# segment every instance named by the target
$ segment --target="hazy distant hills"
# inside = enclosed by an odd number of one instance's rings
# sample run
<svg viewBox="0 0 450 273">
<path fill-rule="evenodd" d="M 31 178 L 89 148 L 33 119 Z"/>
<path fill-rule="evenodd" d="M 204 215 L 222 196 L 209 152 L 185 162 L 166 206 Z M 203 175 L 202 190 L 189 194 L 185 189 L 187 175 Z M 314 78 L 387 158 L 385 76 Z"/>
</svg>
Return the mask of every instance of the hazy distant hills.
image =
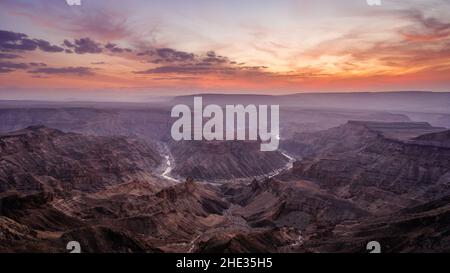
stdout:
<svg viewBox="0 0 450 273">
<path fill-rule="evenodd" d="M 274 96 L 268 95 L 244 95 L 234 94 L 230 95 L 224 94 L 200 94 L 197 96 L 202 96 L 205 104 L 250 104 L 278 104 L 285 107 L 294 107 L 314 109 L 315 108 L 329 108 L 367 110 L 390 111 L 402 111 L 432 113 L 450 113 L 450 92 L 433 92 L 411 91 L 404 91 L 400 92 L 374 92 L 370 93 L 366 92 L 344 93 L 301 93 L 295 94 Z M 175 97 L 171 103 L 177 103 L 192 104 L 194 95 Z"/>
<path fill-rule="evenodd" d="M 425 121 L 430 123 L 435 126 L 441 126 L 450 128 L 450 92 L 433 92 L 411 91 L 403 91 L 401 92 L 374 92 L 370 93 L 366 92 L 350 93 L 302 93 L 276 96 L 268 95 L 228 94 L 198 94 L 198 96 L 202 96 L 204 104 L 216 104 L 220 105 L 231 104 L 246 104 L 280 105 L 281 113 L 281 119 L 286 123 L 288 119 L 297 117 L 290 114 L 300 110 L 304 113 L 310 110 L 311 114 L 310 117 L 300 116 L 295 124 L 299 125 L 300 128 L 305 127 L 314 130 L 327 129 L 323 127 L 320 129 L 321 122 L 314 122 L 317 115 L 324 115 L 328 112 L 333 112 L 338 116 L 334 117 L 333 113 L 329 113 L 328 117 L 332 119 L 329 128 L 336 126 L 350 120 L 361 119 L 356 117 L 357 113 L 372 113 L 371 117 L 362 118 L 361 120 L 398 121 Z M 176 97 L 169 101 L 169 104 L 183 104 L 192 105 L 194 95 Z M 354 117 L 349 117 L 343 122 L 337 123 L 333 123 L 333 119 L 344 113 L 348 115 L 354 115 Z M 393 115 L 398 114 L 397 119 L 395 120 L 393 116 L 387 117 L 387 114 Z M 313 122 L 308 123 L 308 118 L 312 118 Z M 401 115 L 407 119 L 401 120 Z"/>
<path fill-rule="evenodd" d="M 22 129 L 29 126 L 44 126 L 64 131 L 103 136 L 128 136 L 137 137 L 145 141 L 153 142 L 169 137 L 171 123 L 170 118 L 170 113 L 167 109 L 151 108 L 138 109 L 118 108 L 113 108 L 101 109 L 94 107 L 75 108 L 57 104 L 51 107 L 39 108 L 31 107 L 5 108 L 0 110 L 0 132 L 8 132 Z"/>
<path fill-rule="evenodd" d="M 169 97 L 158 97 L 158 101 L 152 100 L 136 102 L 76 101 L 44 101 L 22 100 L 0 100 L 0 108 L 54 108 L 55 106 L 67 108 L 128 109 L 151 108 L 159 108 L 162 106 L 172 106 L 180 103 L 189 105 L 193 103 L 193 96 L 202 96 L 204 104 L 217 104 L 221 105 L 228 104 L 264 104 L 268 105 L 273 104 L 278 104 L 285 107 L 294 107 L 306 109 L 332 109 L 359 110 L 390 111 L 418 112 L 423 113 L 450 113 L 450 92 L 405 91 L 397 91 L 395 92 L 359 92 L 337 93 L 302 93 L 283 95 L 234 94 L 198 94 Z"/>
</svg>

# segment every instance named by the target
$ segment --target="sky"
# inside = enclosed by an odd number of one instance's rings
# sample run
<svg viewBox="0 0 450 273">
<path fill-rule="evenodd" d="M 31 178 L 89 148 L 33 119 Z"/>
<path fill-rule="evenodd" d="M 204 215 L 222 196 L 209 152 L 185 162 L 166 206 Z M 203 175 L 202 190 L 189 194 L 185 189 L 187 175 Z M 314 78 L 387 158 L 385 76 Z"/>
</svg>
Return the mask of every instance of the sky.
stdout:
<svg viewBox="0 0 450 273">
<path fill-rule="evenodd" d="M 359 92 L 424 90 L 429 91 L 450 91 L 450 0 L 382 0 L 381 6 L 369 6 L 366 0 L 317 0 L 313 1 L 253 0 L 166 0 L 162 1 L 146 0 L 82 0 L 82 6 L 68 6 L 65 0 L 0 0 L 0 99 L 51 99 L 142 100 L 149 97 L 198 93 L 229 93 L 282 94 L 302 92 Z"/>
</svg>

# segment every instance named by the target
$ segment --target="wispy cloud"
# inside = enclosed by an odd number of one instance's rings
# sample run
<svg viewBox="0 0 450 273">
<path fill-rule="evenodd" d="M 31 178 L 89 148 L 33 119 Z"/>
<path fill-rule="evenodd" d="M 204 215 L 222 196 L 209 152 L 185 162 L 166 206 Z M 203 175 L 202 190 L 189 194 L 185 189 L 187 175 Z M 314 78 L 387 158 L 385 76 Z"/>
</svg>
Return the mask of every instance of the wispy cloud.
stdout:
<svg viewBox="0 0 450 273">
<path fill-rule="evenodd" d="M 127 19 L 127 15 L 122 12 L 113 8 L 114 5 L 110 5 L 106 3 L 99 8 L 96 4 L 96 1 L 85 1 L 82 6 L 77 7 L 76 9 L 68 7 L 65 1 L 53 0 L 35 0 L 31 1 L 15 0 L 2 0 L 2 8 L 6 9 L 10 13 L 28 20 L 32 21 L 35 26 L 65 31 L 74 35 L 81 33 L 85 36 L 90 36 L 97 39 L 108 40 L 117 40 L 129 37 L 132 33 L 128 26 Z"/>
<path fill-rule="evenodd" d="M 57 68 L 53 67 L 45 67 L 43 68 L 39 68 L 29 71 L 29 73 L 36 74 L 65 74 L 83 76 L 89 76 L 94 75 L 94 73 L 91 68 L 87 67 L 61 67 Z"/>
<path fill-rule="evenodd" d="M 220 11 L 214 5 L 165 1 L 129 1 L 126 6 L 120 1 L 84 1 L 81 7 L 70 7 L 60 0 L 5 0 L 0 3 L 3 21 L 12 20 L 0 33 L 1 81 L 13 81 L 18 85 L 31 85 L 39 80 L 29 80 L 30 76 L 37 77 L 48 85 L 61 85 L 67 78 L 80 85 L 133 87 L 178 89 L 215 88 L 293 90 L 306 90 L 405 89 L 417 86 L 439 86 L 439 90 L 450 89 L 450 77 L 445 73 L 450 72 L 450 4 L 447 0 L 418 1 L 385 1 L 381 7 L 368 7 L 364 2 L 319 0 L 315 1 L 266 1 L 257 4 L 250 2 L 237 6 L 235 1 L 222 1 Z"/>
</svg>

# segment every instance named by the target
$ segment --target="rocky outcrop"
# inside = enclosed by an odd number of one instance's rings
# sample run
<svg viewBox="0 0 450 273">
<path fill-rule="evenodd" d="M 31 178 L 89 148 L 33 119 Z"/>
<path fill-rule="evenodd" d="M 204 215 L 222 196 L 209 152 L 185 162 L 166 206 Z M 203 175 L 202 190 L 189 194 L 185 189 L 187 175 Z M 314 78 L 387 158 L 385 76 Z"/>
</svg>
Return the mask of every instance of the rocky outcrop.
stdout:
<svg viewBox="0 0 450 273">
<path fill-rule="evenodd" d="M 146 144 L 135 140 L 122 137 L 100 137 L 88 136 L 72 133 L 64 133 L 58 130 L 37 126 L 6 134 L 0 135 L 0 192 L 12 190 L 23 192 L 30 192 L 49 191 L 63 195 L 72 190 L 88 192 L 94 192 L 110 186 L 119 184 L 134 180 L 144 180 L 152 175 L 153 170 L 161 163 L 161 157 L 155 150 Z"/>
<path fill-rule="evenodd" d="M 172 154 L 175 159 L 175 165 L 172 174 L 182 177 L 192 177 L 198 180 L 211 181 L 253 177 L 263 175 L 284 167 L 289 160 L 284 155 L 277 151 L 271 152 L 264 152 L 260 151 L 260 142 L 255 141 L 181 141 L 171 143 L 170 148 Z"/>
<path fill-rule="evenodd" d="M 449 130 L 441 132 L 433 133 L 431 133 L 422 135 L 413 139 L 414 143 L 418 144 L 427 145 L 438 147 L 441 147 L 450 148 L 450 130 Z"/>
<path fill-rule="evenodd" d="M 339 197 L 357 202 L 363 208 L 379 213 L 387 212 L 435 199 L 450 193 L 450 149 L 440 146 L 426 145 L 422 142 L 416 144 L 415 140 L 422 138 L 404 139 L 404 135 L 412 135 L 414 131 L 434 130 L 425 124 L 391 124 L 351 122 L 345 125 L 319 133 L 308 139 L 309 147 L 307 151 L 311 157 L 295 164 L 292 173 L 296 176 L 316 181 L 324 188 L 329 189 Z"/>
<path fill-rule="evenodd" d="M 198 244 L 195 249 L 195 252 L 202 253 L 267 253 L 286 252 L 295 247 L 297 244 L 301 244 L 302 240 L 301 234 L 297 229 L 284 227 L 257 231 L 259 230 L 245 232 L 241 231 L 229 232 L 224 232 L 215 234 L 206 240 L 198 242 Z"/>
<path fill-rule="evenodd" d="M 246 187 L 238 187 L 239 191 L 230 191 L 230 186 L 224 185 L 223 190 L 231 202 L 239 204 L 241 207 L 237 211 L 252 227 L 281 227 L 285 226 L 294 227 L 301 230 L 312 224 L 323 223 L 337 223 L 343 220 L 361 218 L 370 214 L 346 200 L 337 198 L 320 189 L 307 181 L 285 182 L 273 179 L 269 179 L 260 182 L 255 181 Z"/>
<path fill-rule="evenodd" d="M 402 252 L 415 253 L 446 252 L 450 251 L 450 228 L 448 224 L 450 220 L 450 197 L 447 196 L 440 199 L 414 207 L 403 210 L 389 215 L 366 219 L 363 221 L 346 221 L 334 227 L 324 227 L 317 230 L 313 233 L 305 236 L 305 244 L 295 251 L 318 252 L 358 252 L 362 253 L 367 252 L 366 248 L 366 244 L 371 241 L 376 241 L 380 243 L 382 253 L 388 253 L 392 252 L 397 253 Z"/>
</svg>

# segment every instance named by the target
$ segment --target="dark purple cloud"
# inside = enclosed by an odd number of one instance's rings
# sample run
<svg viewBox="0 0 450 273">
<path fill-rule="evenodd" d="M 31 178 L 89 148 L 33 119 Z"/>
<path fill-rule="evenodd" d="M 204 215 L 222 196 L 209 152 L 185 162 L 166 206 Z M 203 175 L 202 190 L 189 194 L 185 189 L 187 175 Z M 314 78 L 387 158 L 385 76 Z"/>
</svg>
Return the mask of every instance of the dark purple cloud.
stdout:
<svg viewBox="0 0 450 273">
<path fill-rule="evenodd" d="M 2 68 L 19 69 L 27 69 L 28 67 L 28 65 L 24 63 L 20 63 L 6 62 L 0 62 L 0 67 Z"/>
<path fill-rule="evenodd" d="M 204 54 L 196 55 L 192 53 L 188 53 L 168 48 L 158 48 L 156 49 L 143 51 L 138 54 L 140 56 L 149 56 L 152 58 L 148 61 L 155 64 L 161 64 L 161 66 L 142 71 L 135 71 L 134 74 L 183 74 L 187 75 L 206 74 L 224 74 L 224 75 L 249 73 L 258 74 L 267 73 L 262 70 L 268 68 L 263 66 L 243 66 L 245 64 L 232 61 L 227 57 L 216 54 L 214 51 L 209 51 Z"/>
<path fill-rule="evenodd" d="M 163 63 L 184 62 L 190 62 L 195 60 L 195 55 L 192 53 L 190 53 L 182 51 L 175 50 L 171 48 L 154 48 L 156 49 L 151 49 L 143 51 L 137 54 L 139 56 L 147 56 L 151 57 L 149 61 L 153 63 Z"/>
<path fill-rule="evenodd" d="M 76 47 L 75 44 L 74 44 L 68 40 L 64 40 L 63 45 L 70 48 L 74 48 Z"/>
<path fill-rule="evenodd" d="M 34 50 L 38 47 L 37 46 L 36 42 L 30 39 L 26 38 L 22 39 L 13 41 L 7 40 L 1 40 L 0 38 L 0 49 L 4 51 L 14 51 L 16 50 L 21 51 L 30 51 Z"/>
<path fill-rule="evenodd" d="M 33 39 L 29 38 L 26 34 L 13 32 L 10 31 L 0 30 L 0 50 L 8 52 L 9 51 L 30 51 L 34 50 L 38 48 L 43 51 L 48 52 L 62 52 L 64 49 L 61 47 L 54 45 L 52 45 L 47 41 L 40 39 Z"/>
<path fill-rule="evenodd" d="M 34 40 L 39 48 L 40 49 L 45 52 L 60 52 L 64 51 L 64 48 L 55 45 L 51 45 L 48 41 L 42 40 L 36 40 L 38 39 Z"/>
<path fill-rule="evenodd" d="M 0 67 L 0 73 L 8 73 L 16 71 L 12 69 L 3 68 Z"/>
<path fill-rule="evenodd" d="M 226 74 L 251 73 L 260 73 L 258 74 L 266 73 L 262 70 L 268 67 L 261 66 L 247 67 L 232 66 L 228 65 L 196 64 L 189 64 L 187 65 L 174 65 L 162 66 L 142 71 L 135 71 L 134 74 L 184 74 L 188 75 L 205 74 Z"/>
<path fill-rule="evenodd" d="M 15 63 L 7 61 L 3 62 L 0 62 L 0 67 L 1 73 L 6 73 L 13 72 L 20 69 L 26 69 L 28 68 L 28 64 L 24 63 Z"/>
<path fill-rule="evenodd" d="M 43 68 L 39 68 L 29 71 L 29 73 L 38 74 L 65 74 L 83 76 L 89 76 L 94 74 L 94 73 L 91 68 L 87 67 L 62 67 L 58 68 L 52 67 L 45 67 Z"/>
<path fill-rule="evenodd" d="M 100 43 L 95 41 L 89 37 L 78 39 L 72 41 L 65 39 L 61 45 L 62 46 L 54 45 L 47 41 L 40 39 L 30 39 L 27 34 L 3 30 L 0 30 L 0 50 L 1 52 L 0 59 L 12 59 L 20 56 L 9 53 L 11 52 L 30 51 L 38 49 L 45 52 L 54 52 L 52 53 L 62 52 L 69 54 L 75 53 L 80 54 L 88 54 L 86 53 L 95 54 L 102 53 L 105 49 L 112 53 L 127 53 L 132 52 L 132 49 L 120 47 L 116 44 L 112 43 L 108 43 L 104 46 Z"/>
<path fill-rule="evenodd" d="M 44 63 L 42 63 L 30 62 L 29 65 L 35 67 L 39 66 L 41 67 L 45 67 L 48 65 Z"/>
<path fill-rule="evenodd" d="M 98 43 L 91 39 L 87 37 L 86 38 L 76 39 L 72 42 L 68 41 L 69 40 L 64 40 L 64 45 L 69 49 L 67 50 L 73 51 L 78 54 L 84 54 L 89 53 L 93 54 L 102 52 L 102 48 L 100 43 Z"/>
<path fill-rule="evenodd" d="M 14 42 L 27 38 L 27 35 L 22 33 L 18 33 L 4 30 L 0 30 L 0 42 Z"/>
<path fill-rule="evenodd" d="M 217 64 L 230 63 L 230 60 L 226 57 L 218 55 L 213 51 L 209 51 L 206 53 L 206 57 L 201 60 L 204 63 L 213 63 Z"/>
<path fill-rule="evenodd" d="M 194 60 L 194 54 L 181 51 L 179 51 L 169 48 L 159 48 L 155 50 L 159 58 L 163 59 L 166 62 L 171 62 L 182 61 L 180 62 L 190 61 Z"/>
<path fill-rule="evenodd" d="M 14 59 L 21 58 L 21 56 L 14 54 L 4 53 L 0 53 L 0 59 Z"/>
<path fill-rule="evenodd" d="M 161 65 L 160 67 L 154 68 L 144 71 L 140 71 L 136 73 L 146 74 L 159 73 L 183 73 L 187 74 L 210 73 L 224 73 L 228 74 L 242 69 L 242 65 L 232 61 L 227 57 L 216 54 L 214 51 L 209 51 L 204 54 L 197 55 L 197 54 L 181 51 L 170 48 L 155 48 L 153 49 L 148 49 L 140 52 L 136 55 L 146 58 L 148 62 Z"/>
<path fill-rule="evenodd" d="M 109 50 L 114 53 L 133 52 L 132 51 L 132 50 L 128 48 L 122 48 L 113 43 L 107 43 L 105 46 L 105 48 Z"/>
<path fill-rule="evenodd" d="M 185 65 L 181 66 L 162 66 L 150 69 L 143 71 L 137 71 L 133 73 L 140 74 L 166 74 L 170 73 L 191 74 L 197 74 L 202 73 L 211 72 L 211 68 L 203 66 L 188 65 Z"/>
</svg>

